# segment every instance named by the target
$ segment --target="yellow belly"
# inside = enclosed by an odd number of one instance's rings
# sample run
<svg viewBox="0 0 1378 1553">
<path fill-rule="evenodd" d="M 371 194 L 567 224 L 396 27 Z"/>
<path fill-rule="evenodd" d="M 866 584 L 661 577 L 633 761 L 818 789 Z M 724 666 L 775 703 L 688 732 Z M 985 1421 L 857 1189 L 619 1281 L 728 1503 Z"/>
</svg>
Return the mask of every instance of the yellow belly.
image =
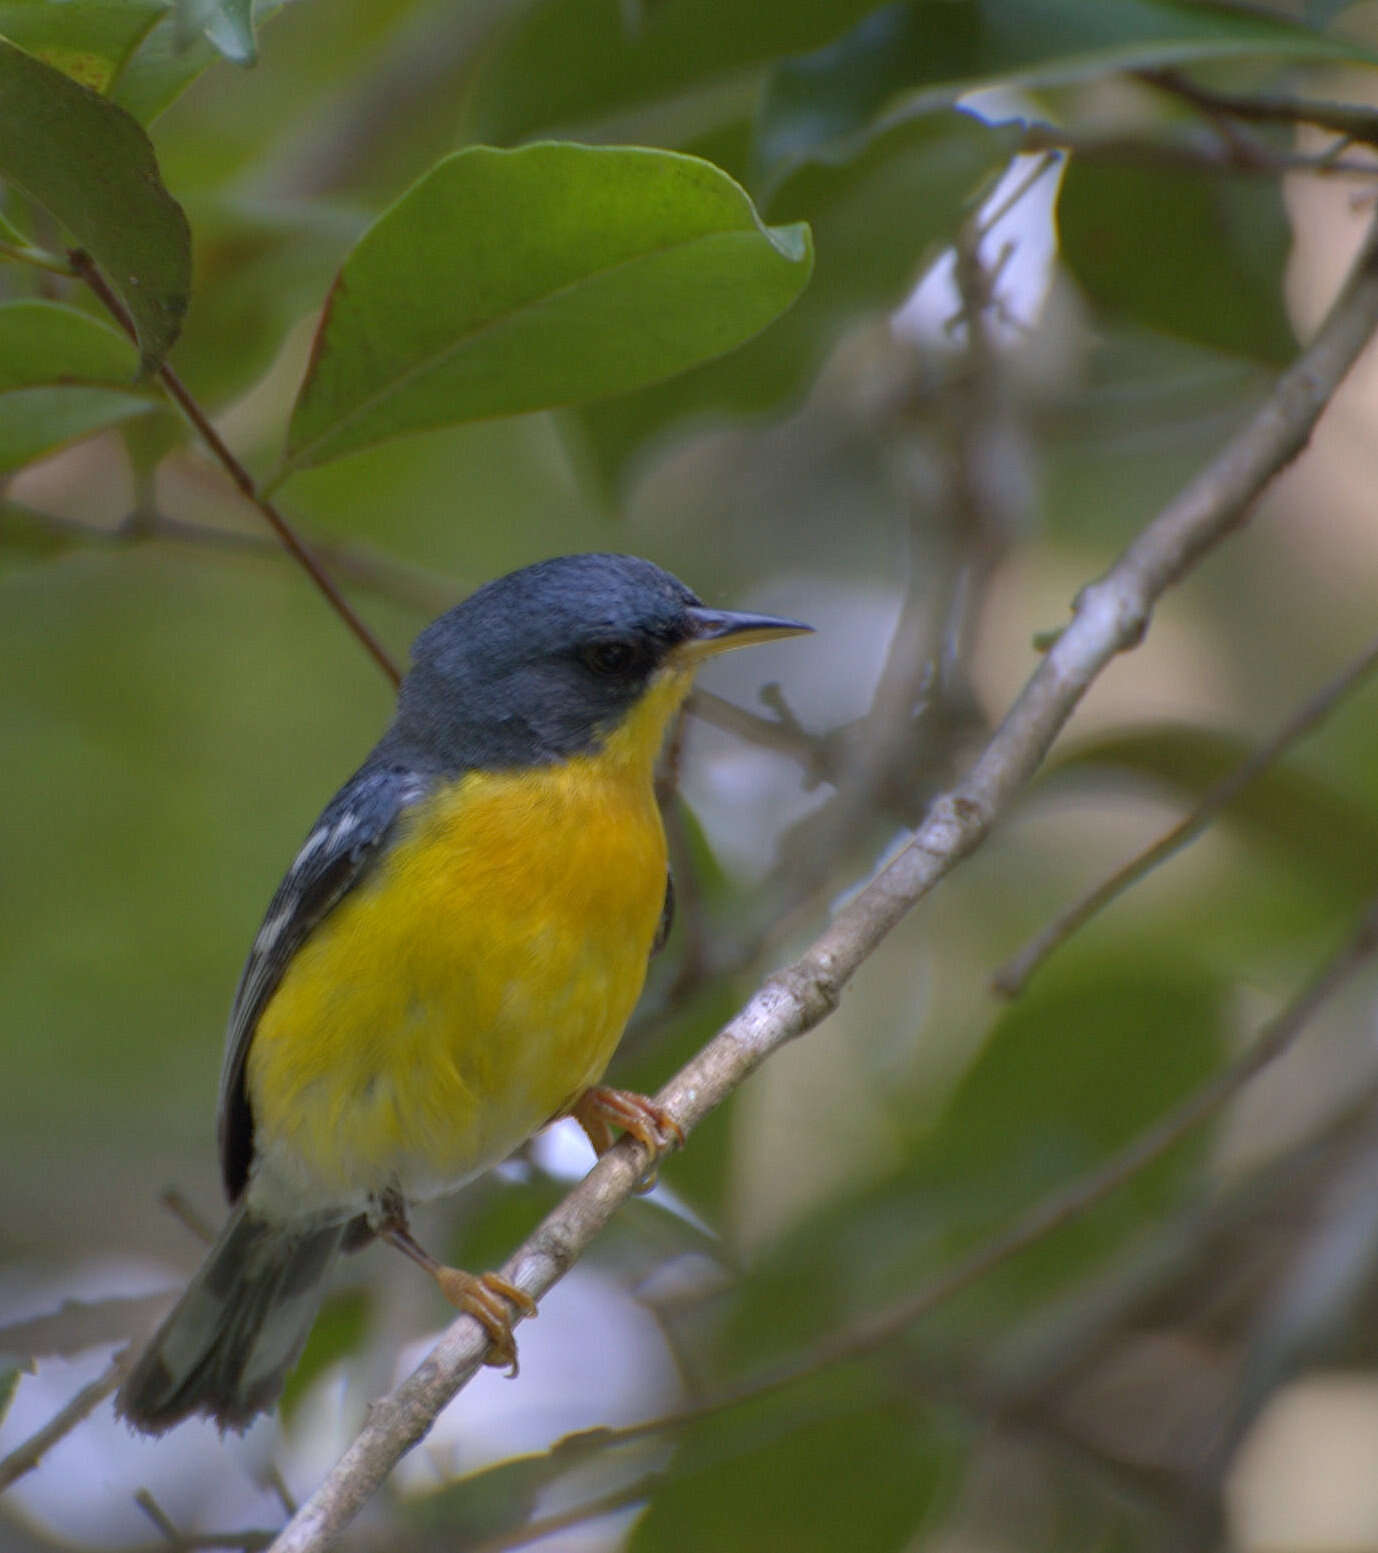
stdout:
<svg viewBox="0 0 1378 1553">
<path fill-rule="evenodd" d="M 411 814 L 386 860 L 329 915 L 295 957 L 260 1019 L 248 1054 L 247 1079 L 258 1153 L 310 1194 L 341 1203 L 393 1186 L 416 1198 L 453 1186 L 502 1158 L 601 1076 L 641 990 L 666 886 L 665 844 L 647 762 L 582 758 L 525 773 L 471 773 Z"/>
</svg>

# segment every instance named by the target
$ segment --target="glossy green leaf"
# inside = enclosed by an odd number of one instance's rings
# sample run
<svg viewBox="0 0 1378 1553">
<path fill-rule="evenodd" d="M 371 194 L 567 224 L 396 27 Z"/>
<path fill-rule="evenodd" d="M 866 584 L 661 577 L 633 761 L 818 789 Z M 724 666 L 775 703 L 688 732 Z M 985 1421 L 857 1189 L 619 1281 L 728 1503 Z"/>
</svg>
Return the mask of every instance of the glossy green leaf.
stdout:
<svg viewBox="0 0 1378 1553">
<path fill-rule="evenodd" d="M 164 0 L 41 0 L 0 0 L 0 36 L 95 91 L 103 93 L 133 51 L 166 10 Z"/>
<path fill-rule="evenodd" d="M 811 54 L 781 63 L 772 75 L 758 119 L 753 161 L 754 177 L 769 185 L 807 159 L 839 160 L 855 154 L 889 111 L 924 111 L 949 105 L 969 90 L 1001 84 L 1048 85 L 1121 70 L 1244 57 L 1376 60 L 1369 51 L 1272 14 L 1185 0 L 911 0 L 875 11 L 842 37 Z"/>
<path fill-rule="evenodd" d="M 0 39 L 0 172 L 48 210 L 90 254 L 133 318 L 146 366 L 158 363 L 175 340 L 187 305 L 190 277 L 190 238 L 183 211 L 161 183 L 153 150 L 142 130 L 126 112 L 11 44 Z"/>
<path fill-rule="evenodd" d="M 667 427 L 689 417 L 770 411 L 806 390 L 826 353 L 861 315 L 898 306 L 922 270 L 926 256 L 950 239 L 973 201 L 1006 164 L 1018 136 L 1014 130 L 994 127 L 961 110 L 904 123 L 879 138 L 849 167 L 807 166 L 777 191 L 768 210 L 772 219 L 807 220 L 815 236 L 815 277 L 797 305 L 768 334 L 732 356 L 638 394 L 583 408 L 575 418 L 599 475 L 612 487 L 629 461 Z M 745 156 L 744 136 L 735 148 L 715 141 L 710 148 L 717 157 Z"/>
<path fill-rule="evenodd" d="M 601 397 L 649 384 L 736 348 L 791 305 L 810 276 L 813 252 L 805 226 L 763 227 L 745 193 L 719 169 L 697 158 L 641 149 L 544 144 L 509 152 L 476 147 L 444 159 L 377 221 L 348 258 L 335 284 L 291 423 L 285 468 L 314 465 L 407 432 Z"/>
<path fill-rule="evenodd" d="M 499 35 L 481 63 L 471 105 L 471 132 L 476 139 L 506 143 L 570 124 L 600 119 L 632 106 L 740 75 L 780 55 L 815 48 L 858 21 L 873 5 L 873 0 L 757 0 L 746 6 L 731 0 L 577 0 L 544 0 L 521 10 L 510 28 Z"/>
<path fill-rule="evenodd" d="M 1287 363 L 1295 353 L 1296 343 L 1283 303 L 1282 278 L 1292 239 L 1279 184 L 1271 180 L 1222 180 L 1156 167 L 1115 167 L 1073 158 L 1063 181 L 1058 210 L 1062 258 L 1093 303 L 1136 325 L 1219 350 L 1275 364 Z"/>
<path fill-rule="evenodd" d="M 43 301 L 21 301 L 0 306 L 0 471 L 11 471 L 39 456 L 87 434 L 146 412 L 154 402 L 148 393 L 135 388 L 133 380 L 138 367 L 137 355 L 126 338 L 112 327 L 74 309 Z"/>
</svg>

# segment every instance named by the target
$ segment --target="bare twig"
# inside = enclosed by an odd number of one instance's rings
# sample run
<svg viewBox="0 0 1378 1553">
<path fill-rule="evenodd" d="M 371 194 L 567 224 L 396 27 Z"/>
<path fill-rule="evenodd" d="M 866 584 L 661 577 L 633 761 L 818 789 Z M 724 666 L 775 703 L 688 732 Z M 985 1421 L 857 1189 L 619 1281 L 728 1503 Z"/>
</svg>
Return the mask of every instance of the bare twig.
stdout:
<svg viewBox="0 0 1378 1553">
<path fill-rule="evenodd" d="M 910 844 L 843 908 L 800 960 L 768 978 L 740 1012 L 660 1093 L 659 1101 L 688 1133 L 775 1051 L 820 1023 L 836 1005 L 844 985 L 905 914 L 984 838 L 1031 777 L 1091 682 L 1114 656 L 1140 642 L 1157 598 L 1242 522 L 1263 486 L 1300 452 L 1330 398 L 1378 326 L 1378 231 L 1377 224 L 1367 234 L 1348 281 L 1312 344 L 1278 381 L 1266 401 L 1220 453 L 1140 534 L 1106 575 L 1080 592 L 1071 622 L 1051 646 L 968 776 L 933 803 Z M 325 1547 L 361 1508 L 403 1455 L 426 1435 L 443 1407 L 479 1368 L 488 1340 L 475 1321 L 458 1318 L 412 1375 L 373 1408 L 355 1441 L 274 1544 L 277 1553 L 301 1553 Z M 633 1192 L 645 1168 L 640 1146 L 624 1138 L 509 1259 L 503 1274 L 535 1297 L 559 1279 Z"/>
<path fill-rule="evenodd" d="M 991 986 L 1002 995 L 1017 996 L 1048 957 L 1103 908 L 1202 833 L 1220 812 L 1294 745 L 1313 730 L 1378 667 L 1378 638 L 1293 714 L 1255 753 L 1212 785 L 1191 812 L 1156 841 L 1072 905 L 1032 939 L 995 973 Z"/>
<path fill-rule="evenodd" d="M 1347 142 L 1378 146 L 1378 112 L 1369 107 L 1264 95 L 1235 95 L 1204 87 L 1177 70 L 1163 68 L 1135 71 L 1138 79 L 1183 101 L 1214 117 L 1222 116 L 1248 122 L 1290 124 L 1307 124 L 1332 131 Z"/>
<path fill-rule="evenodd" d="M 261 494 L 252 476 L 221 438 L 208 416 L 166 361 L 157 368 L 157 374 L 168 393 L 246 500 L 260 512 L 286 549 L 311 578 L 313 583 L 394 686 L 400 683 L 400 673 L 381 644 L 338 589 L 307 546 L 272 502 Z M 73 269 L 132 339 L 138 339 L 132 319 L 93 261 L 83 250 L 75 249 L 68 254 Z"/>
<path fill-rule="evenodd" d="M 118 1362 L 112 1362 L 105 1372 L 83 1388 L 41 1428 L 0 1460 L 0 1493 L 36 1467 L 49 1450 L 83 1421 L 119 1384 L 123 1372 Z"/>
</svg>

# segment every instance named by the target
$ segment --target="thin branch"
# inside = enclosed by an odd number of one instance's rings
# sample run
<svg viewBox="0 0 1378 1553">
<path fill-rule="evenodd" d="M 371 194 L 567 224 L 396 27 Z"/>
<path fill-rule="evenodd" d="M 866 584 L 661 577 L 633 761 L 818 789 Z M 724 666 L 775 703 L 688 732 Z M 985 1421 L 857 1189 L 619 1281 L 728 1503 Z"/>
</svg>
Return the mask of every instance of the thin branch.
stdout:
<svg viewBox="0 0 1378 1553">
<path fill-rule="evenodd" d="M 305 570 L 324 597 L 394 686 L 400 684 L 400 673 L 384 648 L 336 587 L 315 556 L 272 502 L 261 494 L 252 476 L 221 438 L 209 418 L 171 367 L 164 361 L 156 372 L 168 393 L 247 501 L 262 514 L 284 547 Z M 76 248 L 68 253 L 74 273 L 81 278 L 130 337 L 137 341 L 137 334 L 132 318 L 85 251 Z"/>
<path fill-rule="evenodd" d="M 113 1361 L 103 1374 L 84 1387 L 40 1429 L 0 1460 L 0 1493 L 37 1466 L 48 1451 L 90 1415 L 101 1402 L 115 1391 L 124 1373 L 118 1361 Z"/>
<path fill-rule="evenodd" d="M 1142 166 L 1201 173 L 1233 173 L 1274 178 L 1284 174 L 1300 172 L 1329 177 L 1343 176 L 1372 181 L 1378 173 L 1378 166 L 1368 160 L 1339 160 L 1333 147 L 1317 155 L 1278 149 L 1251 138 L 1225 134 L 1218 125 L 1215 140 L 1207 142 L 1147 138 L 1141 134 L 1086 133 L 1042 122 L 1026 124 L 1015 149 L 1023 153 L 1064 152 L 1082 160 L 1125 166 Z"/>
<path fill-rule="evenodd" d="M 1194 810 L 1152 844 L 1067 909 L 999 968 L 992 979 L 993 989 L 1009 998 L 1018 995 L 1049 956 L 1107 905 L 1202 833 L 1219 813 L 1277 761 L 1293 745 L 1315 729 L 1343 700 L 1356 691 L 1378 665 L 1378 637 L 1369 646 L 1290 717 L 1275 734 L 1246 760 L 1209 787 Z"/>
<path fill-rule="evenodd" d="M 123 548 L 158 541 L 256 558 L 291 560 L 281 544 L 272 536 L 175 518 L 147 505 L 135 506 L 114 526 L 49 513 L 8 498 L 0 512 L 0 539 L 3 535 L 7 517 L 77 546 Z M 457 583 L 355 543 L 339 544 L 313 537 L 305 541 L 314 556 L 350 582 L 391 601 L 433 615 L 450 606 L 462 590 Z"/>
<path fill-rule="evenodd" d="M 1369 107 L 1259 95 L 1251 96 L 1229 94 L 1204 87 L 1178 71 L 1170 69 L 1146 69 L 1135 72 L 1138 79 L 1211 115 L 1258 123 L 1307 124 L 1332 131 L 1346 141 L 1378 147 L 1378 112 Z"/>
<path fill-rule="evenodd" d="M 1106 575 L 1080 592 L 1071 621 L 1050 648 L 967 777 L 933 803 L 910 844 L 843 908 L 800 960 L 768 978 L 743 1008 L 657 1097 L 688 1134 L 775 1051 L 820 1023 L 835 1008 L 844 985 L 907 912 L 984 839 L 1036 770 L 1089 685 L 1113 657 L 1141 641 L 1157 598 L 1241 522 L 1265 485 L 1300 452 L 1330 398 L 1378 326 L 1378 228 L 1371 225 L 1349 278 L 1312 344 L 1278 381 L 1268 399 L 1216 457 L 1140 534 Z M 410 1377 L 373 1407 L 359 1435 L 274 1544 L 276 1553 L 304 1553 L 325 1547 L 359 1511 L 404 1453 L 425 1437 L 438 1415 L 482 1363 L 487 1339 L 471 1317 L 457 1319 Z M 534 1297 L 542 1295 L 561 1277 L 633 1192 L 644 1172 L 644 1157 L 636 1142 L 624 1139 L 602 1159 L 509 1260 L 502 1273 Z"/>
<path fill-rule="evenodd" d="M 255 1530 L 227 1533 L 181 1533 L 149 1490 L 140 1488 L 134 1495 L 135 1502 L 163 1537 L 159 1547 L 166 1553 L 209 1553 L 213 1550 L 225 1550 L 229 1553 L 257 1553 L 271 1543 L 271 1533 Z"/>
</svg>

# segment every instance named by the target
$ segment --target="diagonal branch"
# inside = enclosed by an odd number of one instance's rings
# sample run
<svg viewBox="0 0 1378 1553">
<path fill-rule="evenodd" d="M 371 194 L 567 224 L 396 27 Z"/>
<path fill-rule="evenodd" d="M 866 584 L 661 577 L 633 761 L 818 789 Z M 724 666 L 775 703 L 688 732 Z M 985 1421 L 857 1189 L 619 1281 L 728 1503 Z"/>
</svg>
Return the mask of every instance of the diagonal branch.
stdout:
<svg viewBox="0 0 1378 1553">
<path fill-rule="evenodd" d="M 846 905 L 800 960 L 769 978 L 743 1008 L 658 1096 L 687 1134 L 775 1051 L 821 1022 L 834 1007 L 846 982 L 907 912 L 983 839 L 1034 773 L 1089 685 L 1115 655 L 1139 643 L 1157 598 L 1241 522 L 1265 485 L 1300 452 L 1329 400 L 1378 326 L 1378 228 L 1368 232 L 1349 279 L 1312 344 L 1280 379 L 1256 413 L 1214 460 L 1144 529 L 1107 574 L 1078 595 L 1072 620 L 1052 645 L 966 779 L 938 799 L 906 848 Z M 404 1453 L 425 1437 L 438 1415 L 481 1364 L 487 1338 L 470 1318 L 457 1319 L 410 1378 L 374 1406 L 355 1441 L 274 1544 L 275 1553 L 308 1553 L 325 1547 L 362 1507 Z M 606 1155 L 511 1258 L 502 1273 L 533 1296 L 546 1293 L 592 1241 L 637 1185 L 644 1164 L 637 1145 L 626 1139 Z"/>
</svg>

